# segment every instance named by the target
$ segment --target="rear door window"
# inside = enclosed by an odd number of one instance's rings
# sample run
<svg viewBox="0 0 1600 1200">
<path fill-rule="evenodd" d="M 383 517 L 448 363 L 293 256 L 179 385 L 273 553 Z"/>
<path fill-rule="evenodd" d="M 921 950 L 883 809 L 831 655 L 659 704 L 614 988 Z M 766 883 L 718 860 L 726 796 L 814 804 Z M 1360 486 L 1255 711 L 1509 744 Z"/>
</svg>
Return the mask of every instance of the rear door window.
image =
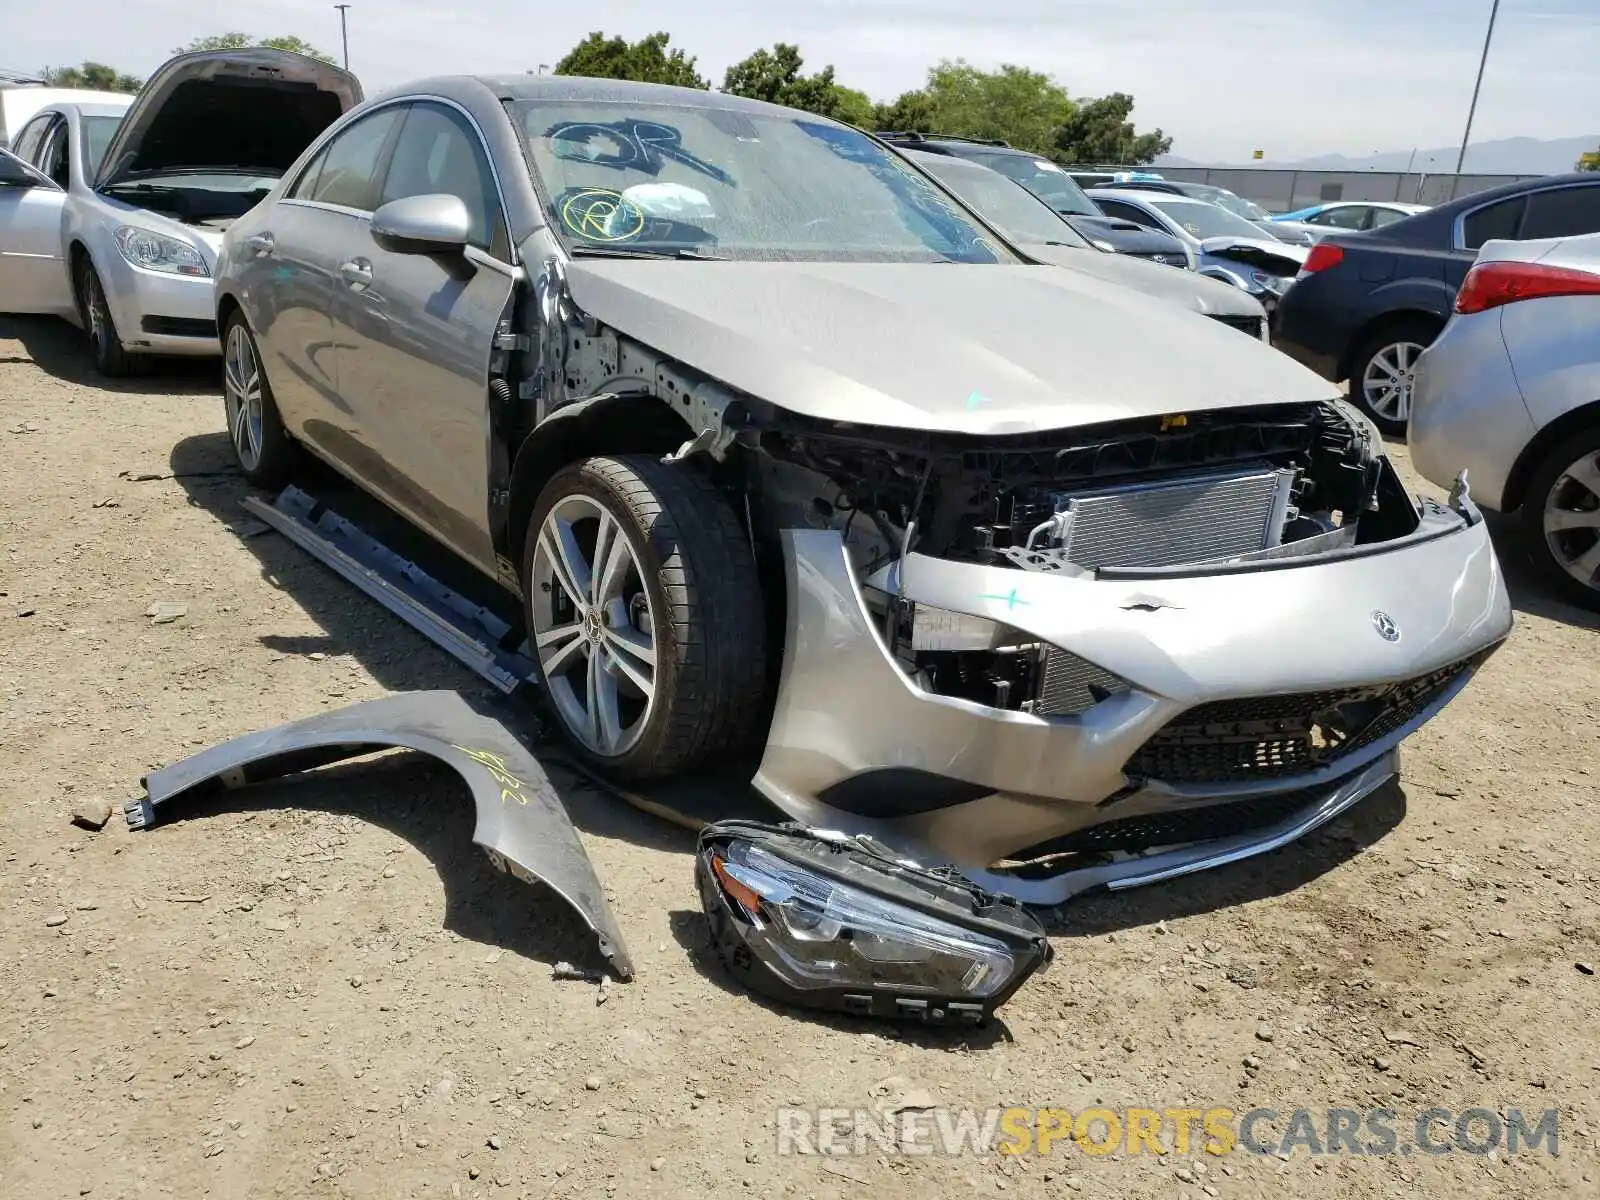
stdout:
<svg viewBox="0 0 1600 1200">
<path fill-rule="evenodd" d="M 45 134 L 53 118 L 53 114 L 45 113 L 34 117 L 23 126 L 10 148 L 17 157 L 32 166 L 38 167 L 37 154 Z"/>
<path fill-rule="evenodd" d="M 1600 186 L 1581 185 L 1531 193 L 1527 199 L 1527 210 L 1519 233 L 1523 240 L 1531 239 L 1573 236 L 1600 232 Z"/>
<path fill-rule="evenodd" d="M 1463 242 L 1466 249 L 1477 250 L 1489 239 L 1516 239 L 1527 197 L 1517 196 L 1484 207 L 1468 214 L 1463 220 Z"/>
</svg>

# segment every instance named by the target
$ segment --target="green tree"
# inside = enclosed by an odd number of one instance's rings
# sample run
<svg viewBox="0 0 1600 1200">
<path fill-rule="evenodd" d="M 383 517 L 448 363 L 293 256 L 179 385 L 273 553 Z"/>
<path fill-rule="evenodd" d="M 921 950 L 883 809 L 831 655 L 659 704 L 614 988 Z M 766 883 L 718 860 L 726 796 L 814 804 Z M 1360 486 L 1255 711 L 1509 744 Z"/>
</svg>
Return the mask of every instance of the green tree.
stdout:
<svg viewBox="0 0 1600 1200">
<path fill-rule="evenodd" d="M 595 31 L 582 40 L 556 64 L 555 74 L 627 80 L 709 89 L 709 81 L 699 75 L 695 69 L 696 59 L 679 49 L 668 50 L 670 35 L 658 31 L 632 44 L 620 36 L 606 37 L 603 32 Z"/>
<path fill-rule="evenodd" d="M 138 77 L 120 72 L 107 65 L 90 61 L 86 61 L 76 67 L 47 68 L 40 74 L 46 83 L 56 87 L 89 89 L 115 92 L 136 93 L 144 82 Z"/>
<path fill-rule="evenodd" d="M 1056 131 L 1053 157 L 1066 164 L 1101 164 L 1134 165 L 1148 164 L 1171 148 L 1172 140 L 1159 129 L 1143 134 L 1136 133 L 1132 122 L 1128 119 L 1134 106 L 1133 96 L 1116 92 L 1097 99 L 1080 101 L 1076 109 Z"/>
<path fill-rule="evenodd" d="M 1600 147 L 1596 150 L 1582 154 L 1575 166 L 1576 171 L 1600 171 Z"/>
<path fill-rule="evenodd" d="M 835 84 L 834 89 L 834 109 L 832 116 L 836 119 L 855 126 L 868 129 L 874 128 L 875 106 L 865 92 Z"/>
<path fill-rule="evenodd" d="M 239 31 L 197 38 L 186 45 L 174 48 L 172 54 L 245 48 L 256 46 L 284 50 L 331 63 L 336 61 L 333 56 L 318 49 L 298 37 L 288 35 L 259 38 Z"/>
<path fill-rule="evenodd" d="M 779 42 L 770 50 L 760 49 L 727 69 L 722 88 L 723 92 L 804 110 L 828 117 L 839 117 L 843 110 L 863 119 L 870 117 L 870 104 L 864 94 L 836 85 L 832 65 L 811 76 L 802 75 L 804 61 L 797 46 Z"/>
<path fill-rule="evenodd" d="M 984 71 L 958 58 L 942 61 L 930 70 L 926 86 L 918 92 L 906 92 L 889 106 L 881 106 L 877 114 L 884 128 L 944 133 L 967 137 L 996 140 L 1043 155 L 1053 150 L 1056 131 L 1072 117 L 1077 108 L 1063 87 L 1049 75 L 1012 64 L 1002 64 L 996 71 Z"/>
<path fill-rule="evenodd" d="M 875 105 L 873 113 L 874 129 L 882 131 L 930 133 L 934 131 L 935 114 L 933 99 L 929 93 L 920 89 L 903 93 L 892 103 Z"/>
</svg>

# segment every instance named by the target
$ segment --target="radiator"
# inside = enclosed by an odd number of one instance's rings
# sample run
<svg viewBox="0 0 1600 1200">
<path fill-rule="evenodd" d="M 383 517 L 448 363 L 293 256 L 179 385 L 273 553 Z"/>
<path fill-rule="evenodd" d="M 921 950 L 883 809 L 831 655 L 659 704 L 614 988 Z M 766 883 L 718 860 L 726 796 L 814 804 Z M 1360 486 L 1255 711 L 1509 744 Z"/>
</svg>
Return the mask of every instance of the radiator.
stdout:
<svg viewBox="0 0 1600 1200">
<path fill-rule="evenodd" d="M 1064 503 L 1067 514 L 1061 551 L 1066 560 L 1084 567 L 1161 567 L 1224 558 L 1278 544 L 1287 515 L 1294 471 L 1268 469 L 1246 474 L 1208 474 L 1076 495 Z"/>
</svg>

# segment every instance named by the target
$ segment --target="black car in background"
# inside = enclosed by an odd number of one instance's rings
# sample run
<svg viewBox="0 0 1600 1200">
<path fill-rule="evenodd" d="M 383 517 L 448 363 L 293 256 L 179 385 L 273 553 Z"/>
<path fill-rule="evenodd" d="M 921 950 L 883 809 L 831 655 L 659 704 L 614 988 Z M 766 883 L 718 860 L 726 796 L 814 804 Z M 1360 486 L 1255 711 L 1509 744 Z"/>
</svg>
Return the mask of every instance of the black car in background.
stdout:
<svg viewBox="0 0 1600 1200">
<path fill-rule="evenodd" d="M 1033 153 L 1008 146 L 1005 142 L 970 139 L 953 135 L 906 132 L 879 132 L 875 136 L 893 145 L 973 160 L 1013 179 L 1061 215 L 1083 237 L 1099 248 L 1191 270 L 1195 263 L 1181 240 L 1126 220 L 1104 216 L 1065 169 Z"/>
<path fill-rule="evenodd" d="M 1459 287 L 1485 241 L 1493 239 L 1525 240 L 1600 232 L 1600 174 L 1571 174 L 1519 181 L 1469 195 L 1381 227 L 1357 233 L 1329 235 L 1314 246 L 1300 274 L 1279 305 L 1274 340 L 1277 346 L 1335 383 L 1348 379 L 1351 398 L 1388 434 L 1403 434 L 1409 420 L 1415 361 L 1448 321 Z"/>
</svg>

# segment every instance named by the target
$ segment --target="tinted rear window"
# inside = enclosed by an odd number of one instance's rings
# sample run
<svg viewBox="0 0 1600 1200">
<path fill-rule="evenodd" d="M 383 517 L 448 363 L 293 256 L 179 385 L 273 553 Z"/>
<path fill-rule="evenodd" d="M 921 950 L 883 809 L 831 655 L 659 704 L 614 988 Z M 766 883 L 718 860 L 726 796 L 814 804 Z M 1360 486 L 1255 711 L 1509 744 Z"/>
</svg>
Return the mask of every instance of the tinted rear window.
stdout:
<svg viewBox="0 0 1600 1200">
<path fill-rule="evenodd" d="M 1600 232 L 1600 186 L 1575 186 L 1534 193 L 1528 197 L 1528 205 L 1520 235 L 1524 239 L 1573 236 Z"/>
<path fill-rule="evenodd" d="M 1517 237 L 1517 230 L 1526 200 L 1525 196 L 1518 196 L 1486 206 L 1466 216 L 1463 225 L 1465 248 L 1477 250 L 1487 241 L 1494 239 L 1513 239 Z"/>
</svg>

